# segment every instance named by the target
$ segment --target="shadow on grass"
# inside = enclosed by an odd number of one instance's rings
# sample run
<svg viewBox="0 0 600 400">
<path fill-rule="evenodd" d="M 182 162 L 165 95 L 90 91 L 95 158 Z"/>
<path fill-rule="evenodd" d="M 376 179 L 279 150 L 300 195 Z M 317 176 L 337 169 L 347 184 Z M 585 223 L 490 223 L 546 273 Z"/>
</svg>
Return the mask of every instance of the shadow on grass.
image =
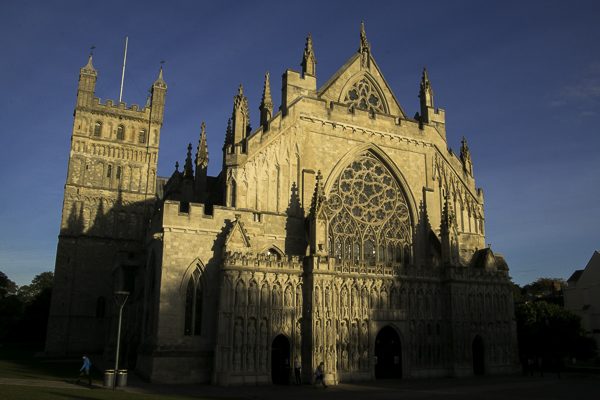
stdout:
<svg viewBox="0 0 600 400">
<path fill-rule="evenodd" d="M 49 359 L 35 356 L 39 351 L 39 347 L 26 344 L 10 343 L 0 344 L 0 377 L 6 378 L 27 379 L 62 380 L 68 379 L 73 380 L 77 378 L 82 363 L 81 360 L 73 358 L 67 359 Z M 93 377 L 99 379 L 101 376 L 99 371 L 93 371 Z"/>
</svg>

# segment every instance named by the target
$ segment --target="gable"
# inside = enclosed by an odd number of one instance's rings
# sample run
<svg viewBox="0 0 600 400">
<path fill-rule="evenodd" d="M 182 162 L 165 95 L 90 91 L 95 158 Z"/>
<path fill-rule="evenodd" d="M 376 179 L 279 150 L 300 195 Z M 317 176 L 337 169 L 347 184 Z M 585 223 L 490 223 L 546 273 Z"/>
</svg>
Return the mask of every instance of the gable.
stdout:
<svg viewBox="0 0 600 400">
<path fill-rule="evenodd" d="M 231 228 L 228 233 L 225 240 L 225 246 L 228 251 L 237 250 L 246 250 L 250 248 L 250 239 L 245 229 L 243 224 L 240 219 L 241 215 L 236 215 L 236 218 L 233 222 Z"/>
<path fill-rule="evenodd" d="M 600 283 L 600 253 L 597 251 L 595 251 L 583 271 L 583 272 L 578 281 L 578 284 L 582 284 L 586 286 L 590 285 L 589 286 Z"/>
<path fill-rule="evenodd" d="M 374 59 L 369 55 L 369 63 L 361 62 L 361 53 L 356 53 L 320 88 L 317 94 L 319 98 L 348 105 L 360 109 L 372 110 L 377 113 L 388 114 L 401 117 L 406 119 L 406 115 L 401 107 L 382 74 Z"/>
</svg>

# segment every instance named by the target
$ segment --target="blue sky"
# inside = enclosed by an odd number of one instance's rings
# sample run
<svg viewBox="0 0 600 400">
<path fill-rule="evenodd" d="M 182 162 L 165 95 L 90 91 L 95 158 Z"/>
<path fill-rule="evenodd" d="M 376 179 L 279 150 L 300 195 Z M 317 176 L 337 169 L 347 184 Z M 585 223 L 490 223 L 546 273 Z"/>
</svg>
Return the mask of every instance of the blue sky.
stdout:
<svg viewBox="0 0 600 400">
<path fill-rule="evenodd" d="M 0 269 L 19 284 L 27 284 L 36 273 L 53 270 L 79 68 L 85 64 L 90 46 L 96 46 L 94 64 L 99 72 L 96 95 L 104 99 L 118 99 L 124 36 L 129 35 L 128 67 L 125 81 L 124 102 L 143 104 L 161 60 L 165 60 L 165 79 L 169 86 L 159 161 L 159 175 L 170 175 L 175 161 L 184 159 L 187 143 L 197 141 L 201 121 L 206 121 L 210 155 L 209 174 L 218 174 L 224 132 L 238 84 L 243 83 L 256 127 L 264 71 L 270 71 L 275 104 L 280 104 L 280 77 L 286 68 L 299 69 L 306 34 L 311 31 L 316 52 L 318 85 L 322 84 L 358 49 L 359 23 L 364 19 L 373 54 L 405 111 L 412 116 L 418 109 L 418 87 L 422 66 L 428 67 L 438 106 L 446 109 L 448 145 L 457 151 L 462 135 L 467 136 L 472 152 L 476 182 L 484 189 L 487 242 L 507 258 L 513 279 L 521 285 L 542 276 L 567 278 L 574 269 L 583 268 L 595 249 L 600 249 L 600 23 L 600 2 L 591 1 L 370 1 L 235 1 L 139 1 L 92 2 L 74 1 L 3 1 L 0 9 Z"/>
</svg>

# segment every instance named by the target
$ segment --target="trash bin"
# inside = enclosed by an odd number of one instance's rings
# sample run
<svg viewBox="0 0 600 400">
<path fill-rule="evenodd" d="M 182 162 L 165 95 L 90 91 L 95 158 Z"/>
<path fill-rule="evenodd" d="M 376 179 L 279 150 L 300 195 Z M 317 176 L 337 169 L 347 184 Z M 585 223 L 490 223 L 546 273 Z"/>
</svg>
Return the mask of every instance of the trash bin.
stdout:
<svg viewBox="0 0 600 400">
<path fill-rule="evenodd" d="M 115 377 L 114 370 L 110 369 L 109 370 L 105 370 L 104 375 L 104 386 L 107 387 L 113 387 L 115 380 L 114 382 Z"/>
<path fill-rule="evenodd" d="M 126 369 L 120 369 L 119 371 L 118 369 L 117 380 L 117 386 L 122 387 L 128 386 L 127 385 L 127 377 L 128 373 Z"/>
</svg>

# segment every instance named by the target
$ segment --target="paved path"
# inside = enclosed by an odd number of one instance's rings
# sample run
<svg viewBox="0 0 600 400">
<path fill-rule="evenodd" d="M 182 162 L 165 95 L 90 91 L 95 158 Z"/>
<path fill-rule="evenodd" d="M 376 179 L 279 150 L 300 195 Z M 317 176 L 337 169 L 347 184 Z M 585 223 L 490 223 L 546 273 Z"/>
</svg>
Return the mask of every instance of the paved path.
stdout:
<svg viewBox="0 0 600 400">
<path fill-rule="evenodd" d="M 484 399 L 539 400 L 567 400 L 590 399 L 600 392 L 600 379 L 599 375 L 564 374 L 560 380 L 554 374 L 543 377 L 526 377 L 520 376 L 446 379 L 388 381 L 379 381 L 360 384 L 342 384 L 326 388 L 307 385 L 278 386 L 274 385 L 236 387 L 220 387 L 204 385 L 172 385 L 150 384 L 134 378 L 126 391 L 140 393 L 168 394 L 193 397 L 204 396 L 211 398 L 228 398 L 266 400 L 315 400 L 319 399 L 338 400 L 364 399 L 373 400 L 402 399 L 479 400 Z"/>
<path fill-rule="evenodd" d="M 502 399 L 519 400 L 566 400 L 593 399 L 600 391 L 600 375 L 564 374 L 561 379 L 552 374 L 541 377 L 530 377 L 516 376 L 450 379 L 380 381 L 358 384 L 342 384 L 325 389 L 320 386 L 301 385 L 279 386 L 275 385 L 253 386 L 221 387 L 206 385 L 177 385 L 151 384 L 130 376 L 128 387 L 119 390 L 134 393 L 173 395 L 188 397 L 206 397 L 218 399 L 287 400 L 316 400 L 320 399 L 337 400 L 350 400 L 354 399 L 383 400 L 393 399 L 412 400 L 432 399 L 449 400 L 498 400 Z M 0 378 L 0 384 L 20 385 L 40 387 L 62 388 L 88 390 L 87 385 L 78 385 L 73 382 L 31 379 Z M 93 388 L 102 388 L 96 384 Z"/>
</svg>

